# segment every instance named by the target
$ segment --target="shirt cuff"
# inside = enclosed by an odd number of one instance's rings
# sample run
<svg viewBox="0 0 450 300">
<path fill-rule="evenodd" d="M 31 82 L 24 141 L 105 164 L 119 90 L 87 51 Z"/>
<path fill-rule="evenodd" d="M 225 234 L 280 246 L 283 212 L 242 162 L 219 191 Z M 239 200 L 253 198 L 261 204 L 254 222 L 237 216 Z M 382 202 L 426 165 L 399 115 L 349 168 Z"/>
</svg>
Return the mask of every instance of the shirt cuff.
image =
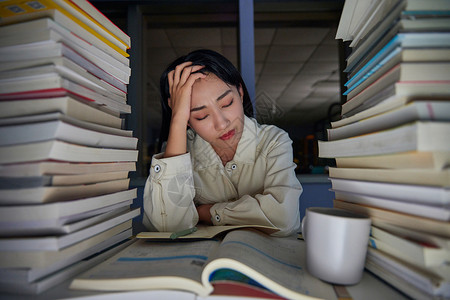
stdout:
<svg viewBox="0 0 450 300">
<path fill-rule="evenodd" d="M 159 179 L 165 176 L 171 176 L 182 173 L 192 172 L 192 168 L 190 156 L 190 153 L 174 156 L 166 158 L 163 158 L 164 153 L 158 153 L 160 154 L 155 154 L 152 158 L 150 170 L 150 176 L 154 179 Z"/>
<path fill-rule="evenodd" d="M 215 204 L 210 208 L 211 220 L 213 224 L 217 226 L 226 224 L 226 222 L 224 214 L 224 210 L 227 203 L 218 203 L 216 204 Z"/>
</svg>

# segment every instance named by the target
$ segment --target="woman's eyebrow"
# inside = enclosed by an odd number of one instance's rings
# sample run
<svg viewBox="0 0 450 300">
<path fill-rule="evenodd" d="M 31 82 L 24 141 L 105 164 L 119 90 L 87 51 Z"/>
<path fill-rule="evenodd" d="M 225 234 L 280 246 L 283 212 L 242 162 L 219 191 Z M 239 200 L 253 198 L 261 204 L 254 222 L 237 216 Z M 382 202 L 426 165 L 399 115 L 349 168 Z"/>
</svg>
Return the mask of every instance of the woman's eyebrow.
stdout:
<svg viewBox="0 0 450 300">
<path fill-rule="evenodd" d="M 232 92 L 230 88 L 229 90 L 226 91 L 215 100 L 218 101 L 222 99 L 228 94 Z"/>
<path fill-rule="evenodd" d="M 222 99 L 227 95 L 232 92 L 230 88 L 229 90 L 226 91 L 217 98 L 216 101 L 220 101 Z M 201 106 L 192 108 L 190 111 L 192 112 L 201 110 L 207 107 L 204 105 Z"/>
<path fill-rule="evenodd" d="M 204 105 L 203 106 L 195 107 L 190 110 L 191 112 L 196 111 L 202 110 L 203 109 L 207 107 Z"/>
</svg>

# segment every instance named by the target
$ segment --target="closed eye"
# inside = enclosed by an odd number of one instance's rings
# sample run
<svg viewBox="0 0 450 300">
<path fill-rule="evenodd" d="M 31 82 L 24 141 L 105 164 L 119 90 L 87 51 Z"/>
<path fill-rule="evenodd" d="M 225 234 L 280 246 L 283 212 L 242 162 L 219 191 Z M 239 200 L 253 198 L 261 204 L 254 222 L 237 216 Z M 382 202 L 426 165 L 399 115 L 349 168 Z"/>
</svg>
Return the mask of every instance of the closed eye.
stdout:
<svg viewBox="0 0 450 300">
<path fill-rule="evenodd" d="M 200 121 L 205 119 L 209 116 L 207 115 L 201 118 L 195 118 L 199 121 Z"/>
<path fill-rule="evenodd" d="M 233 104 L 234 100 L 233 98 L 230 102 L 231 103 L 229 103 L 226 105 L 222 106 L 222 108 L 226 108 L 231 106 Z"/>
</svg>

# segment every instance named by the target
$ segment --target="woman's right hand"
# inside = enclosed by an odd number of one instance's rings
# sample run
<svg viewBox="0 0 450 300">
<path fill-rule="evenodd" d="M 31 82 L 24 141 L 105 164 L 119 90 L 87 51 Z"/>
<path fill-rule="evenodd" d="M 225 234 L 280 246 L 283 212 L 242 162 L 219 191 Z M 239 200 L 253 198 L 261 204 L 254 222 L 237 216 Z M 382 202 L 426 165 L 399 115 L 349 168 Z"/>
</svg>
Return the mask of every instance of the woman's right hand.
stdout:
<svg viewBox="0 0 450 300">
<path fill-rule="evenodd" d="M 206 75 L 199 72 L 195 73 L 204 67 L 197 65 L 193 66 L 191 62 L 187 62 L 177 65 L 175 69 L 168 73 L 168 77 L 170 97 L 168 100 L 168 104 L 172 111 L 172 122 L 180 122 L 187 125 L 190 116 L 192 89 L 193 85 L 197 79 L 204 78 Z"/>
<path fill-rule="evenodd" d="M 186 153 L 186 131 L 190 115 L 191 105 L 192 87 L 196 80 L 207 77 L 203 73 L 194 73 L 204 67 L 202 66 L 192 66 L 192 62 L 186 62 L 179 65 L 172 71 L 168 73 L 168 77 L 170 97 L 168 100 L 168 104 L 172 111 L 172 115 L 166 149 L 163 157 L 170 157 L 180 155 Z"/>
</svg>

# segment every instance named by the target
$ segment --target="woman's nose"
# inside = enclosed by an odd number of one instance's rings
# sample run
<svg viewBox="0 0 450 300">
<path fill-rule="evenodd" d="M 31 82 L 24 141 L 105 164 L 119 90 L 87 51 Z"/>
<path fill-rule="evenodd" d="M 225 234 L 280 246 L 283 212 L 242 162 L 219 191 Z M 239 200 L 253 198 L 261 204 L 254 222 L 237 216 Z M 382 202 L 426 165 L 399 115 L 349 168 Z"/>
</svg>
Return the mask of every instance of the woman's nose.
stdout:
<svg viewBox="0 0 450 300">
<path fill-rule="evenodd" d="M 223 112 L 219 110 L 219 111 L 216 112 L 214 120 L 215 122 L 215 128 L 217 131 L 221 131 L 228 127 L 230 123 L 230 120 L 225 116 Z"/>
</svg>

